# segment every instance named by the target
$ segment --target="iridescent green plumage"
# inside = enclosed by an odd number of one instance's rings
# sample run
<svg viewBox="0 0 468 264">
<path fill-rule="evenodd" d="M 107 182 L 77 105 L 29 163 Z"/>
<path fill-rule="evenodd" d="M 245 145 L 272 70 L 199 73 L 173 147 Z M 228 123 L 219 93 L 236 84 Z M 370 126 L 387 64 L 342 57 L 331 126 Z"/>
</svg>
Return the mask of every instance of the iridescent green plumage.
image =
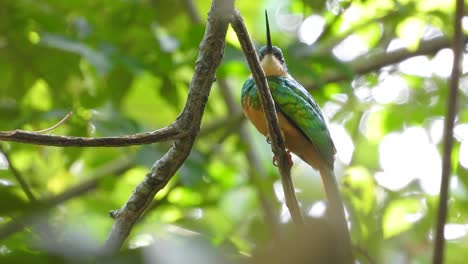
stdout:
<svg viewBox="0 0 468 264">
<path fill-rule="evenodd" d="M 319 107 L 308 92 L 296 81 L 290 77 L 278 76 L 271 76 L 267 78 L 270 90 L 278 111 L 281 113 L 309 139 L 326 163 L 332 168 L 334 159 L 335 148 L 324 120 L 323 116 Z M 244 84 L 242 91 L 242 101 L 243 107 L 248 107 L 244 104 L 250 103 L 250 107 L 261 110 L 261 106 L 257 89 L 253 78 L 249 78 Z"/>
</svg>

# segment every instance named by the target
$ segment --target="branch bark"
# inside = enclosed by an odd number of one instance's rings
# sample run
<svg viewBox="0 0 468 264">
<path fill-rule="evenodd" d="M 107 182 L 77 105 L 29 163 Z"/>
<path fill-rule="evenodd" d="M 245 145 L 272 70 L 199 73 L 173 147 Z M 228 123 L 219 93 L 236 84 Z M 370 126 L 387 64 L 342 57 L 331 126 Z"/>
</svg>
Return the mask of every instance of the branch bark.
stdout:
<svg viewBox="0 0 468 264">
<path fill-rule="evenodd" d="M 176 139 L 184 137 L 187 133 L 187 131 L 180 128 L 180 121 L 177 120 L 169 126 L 151 132 L 137 133 L 132 135 L 111 137 L 101 137 L 97 138 L 87 137 L 62 136 L 50 135 L 45 135 L 40 132 L 33 132 L 22 130 L 4 131 L 0 131 L 0 141 L 18 142 L 39 145 L 67 147 L 118 147 L 127 146 L 148 144 Z"/>
<path fill-rule="evenodd" d="M 187 135 L 174 141 L 170 149 L 160 160 L 156 161 L 150 171 L 142 182 L 138 185 L 129 199 L 123 207 L 110 213 L 115 220 L 107 239 L 103 248 L 103 254 L 112 254 L 118 251 L 128 236 L 133 226 L 143 213 L 153 199 L 155 194 L 164 187 L 188 156 L 191 150 L 195 139 L 199 131 L 201 121 L 212 84 L 215 79 L 215 73 L 222 60 L 225 44 L 225 40 L 228 24 L 231 18 L 234 7 L 234 0 L 213 0 L 209 14 L 205 34 L 200 46 L 200 51 L 196 62 L 194 75 L 190 84 L 190 88 L 184 110 L 176 122 L 184 124 L 183 130 L 188 131 Z"/>
<path fill-rule="evenodd" d="M 291 176 L 291 165 L 289 161 L 289 157 L 285 149 L 284 139 L 281 132 L 277 115 L 273 99 L 271 95 L 265 75 L 259 61 L 258 56 L 247 31 L 245 24 L 239 12 L 235 9 L 234 14 L 234 18 L 231 24 L 236 33 L 246 58 L 259 92 L 261 104 L 267 120 L 268 130 L 270 137 L 273 152 L 278 161 L 278 168 L 280 173 L 287 206 L 290 212 L 292 218 L 298 227 L 302 228 L 304 224 L 303 217 L 296 198 Z"/>
<path fill-rule="evenodd" d="M 441 184 L 440 188 L 438 216 L 436 230 L 433 259 L 433 264 L 442 264 L 444 256 L 444 230 L 447 216 L 449 191 L 449 182 L 452 169 L 451 164 L 452 159 L 453 133 L 455 118 L 457 112 L 459 79 L 461 74 L 461 67 L 463 59 L 464 45 L 464 41 L 462 31 L 462 20 L 464 12 L 464 0 L 456 0 L 456 10 L 454 22 L 454 28 L 453 51 L 454 55 L 452 71 L 449 86 L 450 87 L 449 96 L 447 103 L 447 110 L 445 120 L 444 131 L 442 169 Z"/>
<path fill-rule="evenodd" d="M 442 49 L 449 48 L 452 44 L 451 39 L 444 37 L 437 37 L 432 39 L 423 41 L 420 44 L 418 49 L 414 51 L 410 51 L 405 48 L 398 49 L 390 52 L 384 52 L 374 55 L 366 55 L 355 60 L 349 63 L 349 67 L 351 71 L 351 74 L 337 71 L 333 71 L 325 72 L 319 81 L 311 84 L 306 87 L 309 90 L 316 89 L 324 84 L 343 81 L 347 80 L 351 80 L 354 76 L 367 73 L 381 69 L 383 67 L 401 62 L 409 58 L 421 55 L 433 54 Z M 468 43 L 468 35 L 462 35 L 462 43 Z"/>
</svg>

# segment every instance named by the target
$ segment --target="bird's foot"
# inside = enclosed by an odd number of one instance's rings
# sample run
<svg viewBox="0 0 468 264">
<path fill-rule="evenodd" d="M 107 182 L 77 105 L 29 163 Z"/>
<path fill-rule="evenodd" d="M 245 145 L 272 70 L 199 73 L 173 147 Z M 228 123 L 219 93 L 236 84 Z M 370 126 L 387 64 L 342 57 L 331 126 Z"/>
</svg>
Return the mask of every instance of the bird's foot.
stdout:
<svg viewBox="0 0 468 264">
<path fill-rule="evenodd" d="M 289 149 L 286 149 L 287 154 L 288 158 L 288 162 L 290 166 L 291 165 L 293 164 L 291 153 Z M 278 159 L 276 155 L 274 155 L 273 158 L 272 163 L 273 161 L 273 165 L 277 167 L 278 165 Z"/>
</svg>

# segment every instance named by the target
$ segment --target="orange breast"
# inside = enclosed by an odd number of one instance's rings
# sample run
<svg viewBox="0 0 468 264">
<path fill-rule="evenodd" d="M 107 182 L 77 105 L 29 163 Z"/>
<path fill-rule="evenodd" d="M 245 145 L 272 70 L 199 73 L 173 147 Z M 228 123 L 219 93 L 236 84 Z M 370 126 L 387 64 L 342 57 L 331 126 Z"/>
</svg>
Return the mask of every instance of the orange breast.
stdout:
<svg viewBox="0 0 468 264">
<path fill-rule="evenodd" d="M 290 123 L 288 119 L 284 117 L 281 113 L 278 113 L 279 124 L 285 140 L 285 144 L 288 149 L 314 168 L 317 169 L 321 169 L 320 165 L 325 163 L 320 161 L 322 159 L 309 139 L 305 137 L 303 133 L 297 129 L 294 125 Z M 267 137 L 268 135 L 268 130 L 265 117 L 263 111 L 248 106 L 243 109 L 246 116 L 252 123 L 260 133 Z"/>
</svg>

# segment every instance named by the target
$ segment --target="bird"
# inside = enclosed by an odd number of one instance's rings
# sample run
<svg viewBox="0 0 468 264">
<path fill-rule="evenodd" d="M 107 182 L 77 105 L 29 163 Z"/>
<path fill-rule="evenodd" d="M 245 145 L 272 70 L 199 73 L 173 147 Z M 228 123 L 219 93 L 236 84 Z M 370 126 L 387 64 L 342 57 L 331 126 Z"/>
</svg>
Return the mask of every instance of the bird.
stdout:
<svg viewBox="0 0 468 264">
<path fill-rule="evenodd" d="M 288 153 L 292 152 L 313 168 L 319 171 L 326 195 L 327 205 L 327 216 L 330 224 L 336 231 L 337 236 L 344 241 L 344 247 L 351 242 L 343 204 L 334 172 L 334 164 L 336 149 L 321 110 L 315 100 L 305 88 L 290 75 L 281 49 L 272 45 L 267 11 L 265 10 L 267 44 L 259 49 L 259 60 L 266 77 L 269 88 L 274 101 L 280 127 Z M 254 80 L 251 75 L 245 82 L 241 91 L 241 98 L 242 110 L 247 118 L 262 135 L 269 139 L 267 121 L 261 105 L 258 91 Z M 352 258 L 350 247 L 345 254 Z"/>
</svg>

